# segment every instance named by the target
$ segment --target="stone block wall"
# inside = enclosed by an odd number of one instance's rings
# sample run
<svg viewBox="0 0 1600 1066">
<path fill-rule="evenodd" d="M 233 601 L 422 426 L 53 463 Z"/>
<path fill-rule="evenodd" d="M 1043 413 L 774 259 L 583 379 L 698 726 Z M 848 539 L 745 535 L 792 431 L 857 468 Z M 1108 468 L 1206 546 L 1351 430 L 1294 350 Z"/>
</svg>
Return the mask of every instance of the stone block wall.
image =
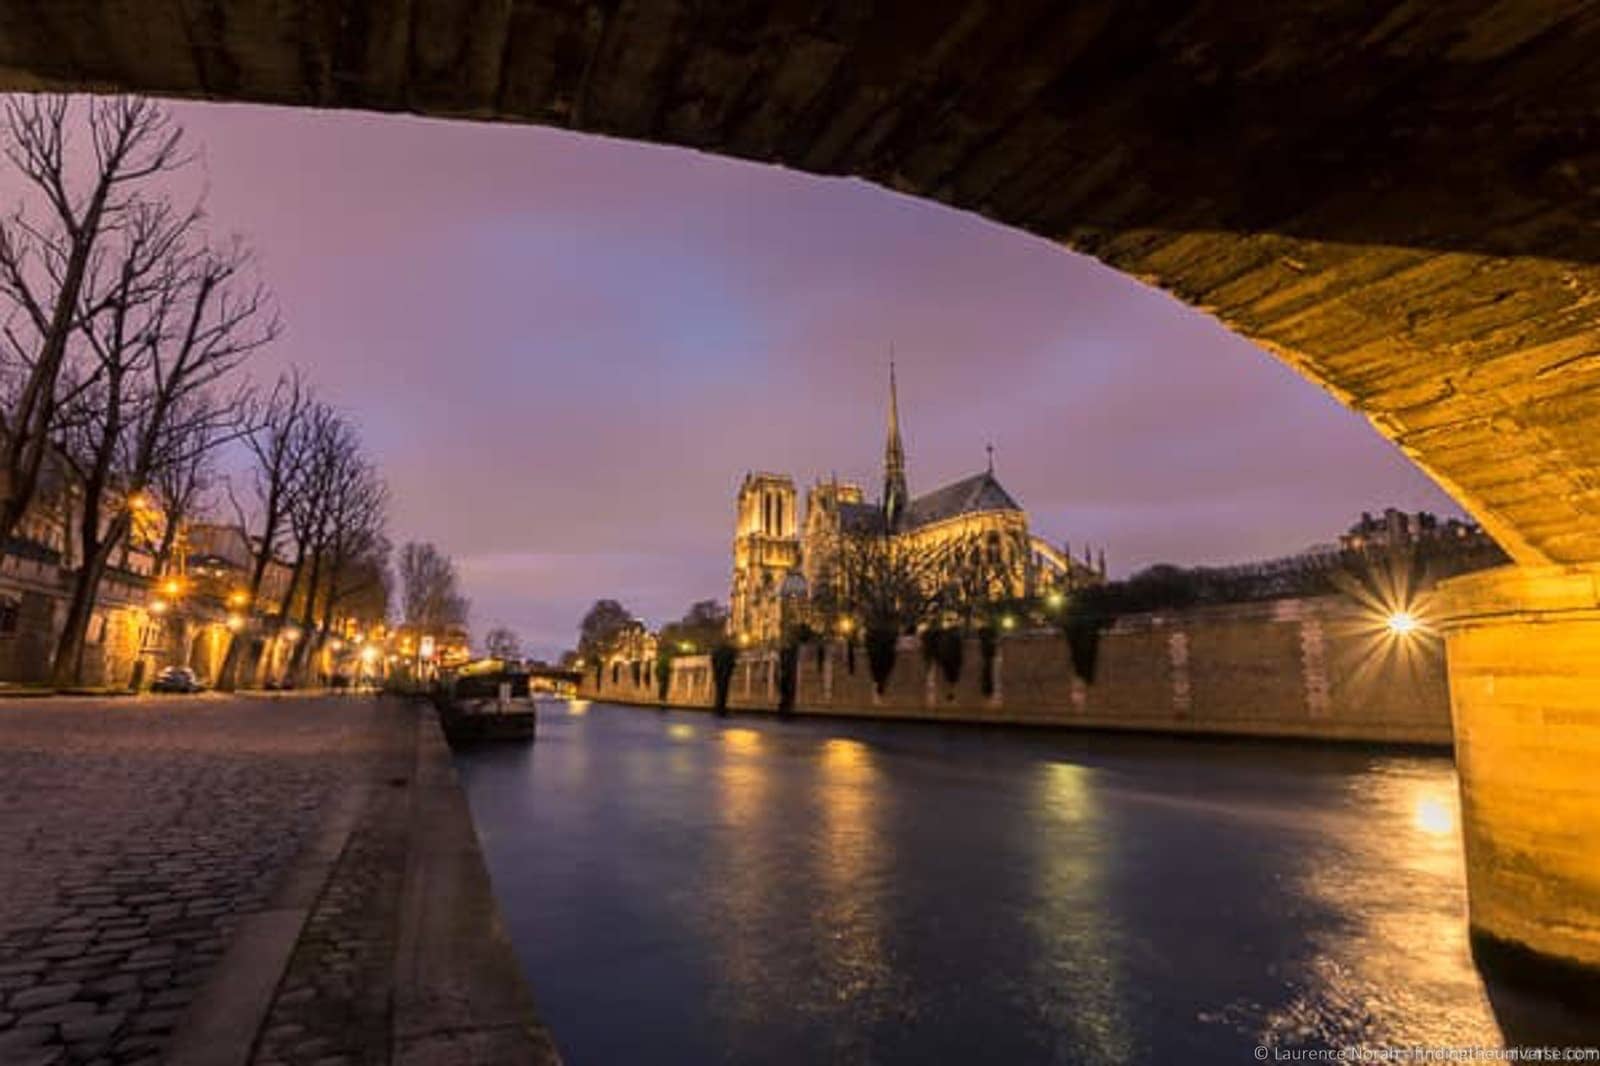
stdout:
<svg viewBox="0 0 1600 1066">
<path fill-rule="evenodd" d="M 800 649 L 796 713 L 1135 729 L 1161 731 L 1449 744 L 1451 737 L 1449 700 L 1442 645 L 1437 636 L 1422 631 L 1402 638 L 1389 633 L 1381 619 L 1341 596 L 1128 616 L 1101 637 L 1093 682 L 1075 675 L 1065 640 L 1056 630 L 1022 632 L 1002 638 L 996 653 L 993 692 L 983 692 L 981 650 L 975 638 L 965 642 L 961 675 L 953 686 L 924 658 L 916 638 L 902 638 L 893 672 L 881 693 L 874 690 L 864 650 L 853 653 L 837 642 Z M 771 712 L 777 709 L 777 655 L 767 650 L 742 654 L 730 686 L 730 708 Z M 709 655 L 674 659 L 669 705 L 701 708 L 713 705 Z M 655 684 L 634 685 L 625 665 L 614 683 L 608 670 L 598 686 L 590 673 L 580 691 L 587 698 L 658 704 Z"/>
</svg>

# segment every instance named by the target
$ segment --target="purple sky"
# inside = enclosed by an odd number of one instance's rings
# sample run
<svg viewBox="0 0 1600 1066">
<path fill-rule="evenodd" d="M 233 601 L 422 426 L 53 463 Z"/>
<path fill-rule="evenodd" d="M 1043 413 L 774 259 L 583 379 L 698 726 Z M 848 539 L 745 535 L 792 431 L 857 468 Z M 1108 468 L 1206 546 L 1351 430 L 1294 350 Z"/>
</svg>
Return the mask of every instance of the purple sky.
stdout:
<svg viewBox="0 0 1600 1066">
<path fill-rule="evenodd" d="M 281 305 L 288 331 L 266 360 L 305 363 L 328 396 L 356 416 L 393 489 L 395 540 L 431 539 L 457 559 L 474 605 L 474 631 L 509 623 L 541 654 L 569 645 L 580 614 L 595 597 L 616 597 L 652 623 L 676 616 L 695 598 L 726 598 L 734 491 L 748 468 L 790 472 L 803 485 L 832 471 L 875 487 L 881 458 L 887 349 L 895 344 L 912 493 L 981 469 L 986 441 L 995 443 L 998 474 L 1049 539 L 1103 545 L 1116 574 L 1157 561 L 1219 562 L 1286 553 L 1335 536 L 1362 508 L 1453 509 L 1443 494 L 1356 415 L 1205 316 L 1090 260 L 969 216 L 851 181 L 828 180 L 691 153 L 522 127 L 196 104 L 176 108 L 202 158 L 214 226 L 246 234 Z"/>
</svg>

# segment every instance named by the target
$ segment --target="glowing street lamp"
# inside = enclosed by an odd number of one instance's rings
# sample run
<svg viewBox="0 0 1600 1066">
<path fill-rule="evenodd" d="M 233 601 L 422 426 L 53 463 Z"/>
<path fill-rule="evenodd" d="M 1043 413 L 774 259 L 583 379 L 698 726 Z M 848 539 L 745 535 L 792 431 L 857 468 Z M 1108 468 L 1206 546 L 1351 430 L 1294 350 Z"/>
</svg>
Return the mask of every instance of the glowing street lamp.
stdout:
<svg viewBox="0 0 1600 1066">
<path fill-rule="evenodd" d="M 174 578 L 166 581 L 162 587 L 163 591 L 168 597 L 175 598 L 179 596 L 182 592 L 182 584 L 178 579 Z"/>
<path fill-rule="evenodd" d="M 1001 620 L 1001 625 L 1003 629 L 1008 630 L 1014 629 L 1016 625 L 1016 619 L 1010 615 L 1006 615 Z"/>
<path fill-rule="evenodd" d="M 163 600 L 158 598 L 152 601 L 150 605 L 151 612 L 159 615 L 165 613 L 168 608 L 168 604 Z"/>
<path fill-rule="evenodd" d="M 1046 605 L 1048 609 L 1053 610 L 1059 609 L 1064 603 L 1064 597 L 1060 591 L 1050 591 L 1046 597 Z"/>
<path fill-rule="evenodd" d="M 238 632 L 244 627 L 244 617 L 237 613 L 231 613 L 227 616 L 226 625 L 229 630 L 234 632 Z"/>
<path fill-rule="evenodd" d="M 1398 610 L 1391 613 L 1387 618 L 1385 623 L 1389 631 L 1398 636 L 1406 636 L 1415 632 L 1420 626 L 1420 622 L 1411 612 L 1404 610 Z"/>
</svg>

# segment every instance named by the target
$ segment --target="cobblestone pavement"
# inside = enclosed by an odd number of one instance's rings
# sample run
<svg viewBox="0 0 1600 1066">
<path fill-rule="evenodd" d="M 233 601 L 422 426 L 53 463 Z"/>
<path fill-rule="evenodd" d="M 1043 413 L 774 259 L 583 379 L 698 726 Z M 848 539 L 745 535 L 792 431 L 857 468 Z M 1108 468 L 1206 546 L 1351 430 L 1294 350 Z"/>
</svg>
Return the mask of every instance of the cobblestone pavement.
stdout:
<svg viewBox="0 0 1600 1066">
<path fill-rule="evenodd" d="M 341 786 L 353 778 L 377 779 L 393 758 L 393 731 L 381 728 L 384 704 L 360 699 L 190 699 L 42 700 L 0 702 L 0 1062 L 8 1066 L 157 1063 L 185 1008 L 224 949 L 237 917 L 261 907 Z"/>
<path fill-rule="evenodd" d="M 251 1062 L 256 1066 L 377 1066 L 391 1062 L 392 1046 L 394 957 L 410 833 L 410 789 L 415 755 L 409 730 L 392 730 L 387 750 L 373 768 L 380 773 L 376 788 L 370 790 L 338 860 L 329 873 L 292 954 L 257 1041 Z"/>
</svg>

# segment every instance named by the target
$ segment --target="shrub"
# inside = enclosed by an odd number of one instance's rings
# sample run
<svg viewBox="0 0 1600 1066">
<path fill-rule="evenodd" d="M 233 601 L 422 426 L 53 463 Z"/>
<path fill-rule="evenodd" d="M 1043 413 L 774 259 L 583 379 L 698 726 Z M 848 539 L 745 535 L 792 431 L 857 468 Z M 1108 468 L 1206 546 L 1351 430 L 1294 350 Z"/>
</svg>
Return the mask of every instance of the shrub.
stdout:
<svg viewBox="0 0 1600 1066">
<path fill-rule="evenodd" d="M 922 650 L 925 661 L 938 666 L 947 685 L 952 686 L 958 684 L 963 664 L 963 634 L 959 628 L 949 627 L 930 627 L 922 633 Z"/>
<path fill-rule="evenodd" d="M 729 692 L 733 675 L 738 659 L 738 651 L 732 644 L 722 643 L 712 648 L 711 661 L 714 689 L 714 708 L 717 714 L 726 714 Z"/>
<path fill-rule="evenodd" d="M 995 689 L 994 678 L 994 663 L 998 649 L 998 634 L 993 626 L 985 625 L 978 630 L 978 636 L 982 661 L 981 688 L 982 695 L 987 698 L 993 695 Z"/>
<path fill-rule="evenodd" d="M 1092 586 L 1081 590 L 1073 596 L 1062 617 L 1061 626 L 1074 672 L 1087 684 L 1093 684 L 1096 674 L 1099 642 L 1102 634 L 1115 618 L 1113 594 L 1109 593 L 1104 586 Z"/>
<path fill-rule="evenodd" d="M 661 652 L 656 662 L 655 679 L 659 700 L 663 703 L 667 702 L 669 695 L 671 679 L 671 666 L 672 658 L 669 652 Z"/>
<path fill-rule="evenodd" d="M 786 643 L 779 649 L 778 662 L 778 712 L 784 714 L 792 713 L 794 707 L 798 683 L 799 657 L 800 647 L 795 643 Z"/>
<path fill-rule="evenodd" d="M 892 626 L 868 626 L 864 636 L 870 671 L 876 692 L 881 695 L 892 673 L 895 663 L 897 649 L 898 627 Z"/>
</svg>

